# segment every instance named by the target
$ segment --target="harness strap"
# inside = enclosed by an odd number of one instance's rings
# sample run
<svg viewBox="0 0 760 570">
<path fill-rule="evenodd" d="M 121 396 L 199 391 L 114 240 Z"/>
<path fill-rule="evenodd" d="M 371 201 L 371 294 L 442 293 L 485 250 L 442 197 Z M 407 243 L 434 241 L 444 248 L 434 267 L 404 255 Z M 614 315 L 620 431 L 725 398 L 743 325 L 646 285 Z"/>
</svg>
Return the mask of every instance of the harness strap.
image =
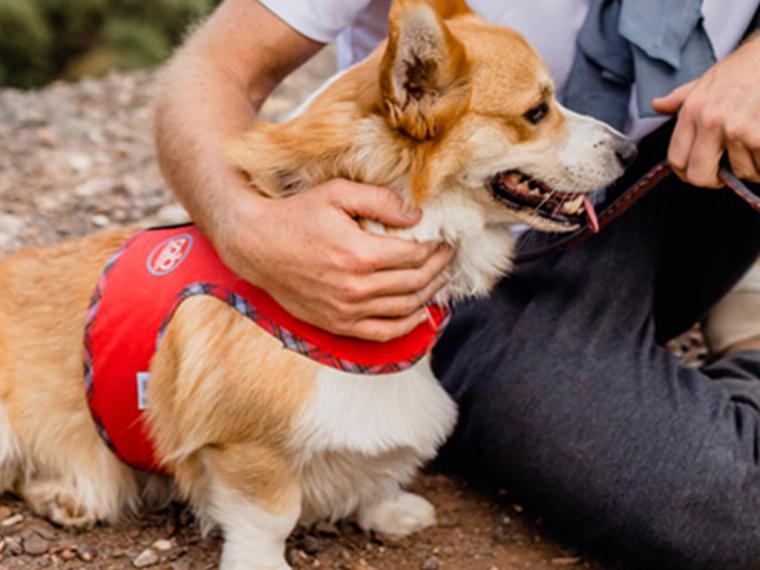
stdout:
<svg viewBox="0 0 760 570">
<path fill-rule="evenodd" d="M 515 264 L 531 262 L 551 254 L 565 251 L 579 245 L 623 215 L 673 173 L 672 169 L 666 160 L 658 163 L 653 167 L 636 182 L 599 213 L 599 226 L 598 231 L 594 231 L 587 222 L 576 231 L 549 245 L 522 253 L 516 257 Z M 760 197 L 752 191 L 726 167 L 720 167 L 719 176 L 722 182 L 758 213 L 760 213 Z"/>
</svg>

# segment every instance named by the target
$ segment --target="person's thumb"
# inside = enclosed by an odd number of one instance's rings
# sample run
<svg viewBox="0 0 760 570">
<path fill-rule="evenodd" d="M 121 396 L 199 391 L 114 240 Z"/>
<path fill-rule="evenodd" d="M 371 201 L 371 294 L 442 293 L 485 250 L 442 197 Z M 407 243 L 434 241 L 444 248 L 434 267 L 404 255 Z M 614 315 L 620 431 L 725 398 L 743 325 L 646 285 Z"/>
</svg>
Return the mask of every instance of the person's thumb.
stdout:
<svg viewBox="0 0 760 570">
<path fill-rule="evenodd" d="M 359 217 L 373 220 L 385 225 L 397 227 L 411 227 L 421 220 L 421 211 L 417 208 L 405 206 L 402 200 L 390 190 L 386 188 L 345 181 L 341 181 L 340 189 L 334 195 L 337 205 L 353 217 Z"/>
</svg>

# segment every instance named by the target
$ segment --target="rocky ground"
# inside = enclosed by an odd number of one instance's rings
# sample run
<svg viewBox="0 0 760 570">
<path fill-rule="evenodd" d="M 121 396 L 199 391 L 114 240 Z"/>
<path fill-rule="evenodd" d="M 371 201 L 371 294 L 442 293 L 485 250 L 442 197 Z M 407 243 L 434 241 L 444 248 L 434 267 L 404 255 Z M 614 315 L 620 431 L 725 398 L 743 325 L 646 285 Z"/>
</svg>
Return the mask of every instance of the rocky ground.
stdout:
<svg viewBox="0 0 760 570">
<path fill-rule="evenodd" d="M 38 92 L 0 91 L 0 255 L 30 244 L 48 244 L 117 224 L 138 222 L 147 224 L 172 223 L 185 219 L 185 214 L 166 189 L 156 166 L 151 140 L 151 90 L 156 78 L 156 72 L 139 72 L 70 84 L 58 83 Z M 288 558 L 296 569 L 317 568 L 351 570 L 497 570 L 581 568 L 602 570 L 603 566 L 556 542 L 543 529 L 540 520 L 528 515 L 521 506 L 510 502 L 506 492 L 481 494 L 465 484 L 437 474 L 426 474 L 417 483 L 415 488 L 438 506 L 440 524 L 436 528 L 406 540 L 364 534 L 350 524 L 324 525 L 298 532 L 289 543 Z M 77 534 L 58 528 L 32 515 L 18 499 L 8 494 L 0 499 L 0 567 L 4 569 L 51 568 L 86 568 L 113 569 L 146 567 L 177 570 L 216 568 L 221 542 L 217 534 L 202 538 L 189 512 L 180 505 L 115 526 L 105 526 Z M 332 53 L 326 52 L 292 77 L 269 101 L 263 115 L 276 120 L 332 71 Z M 697 335 L 681 341 L 675 348 L 693 361 L 701 356 Z"/>
</svg>

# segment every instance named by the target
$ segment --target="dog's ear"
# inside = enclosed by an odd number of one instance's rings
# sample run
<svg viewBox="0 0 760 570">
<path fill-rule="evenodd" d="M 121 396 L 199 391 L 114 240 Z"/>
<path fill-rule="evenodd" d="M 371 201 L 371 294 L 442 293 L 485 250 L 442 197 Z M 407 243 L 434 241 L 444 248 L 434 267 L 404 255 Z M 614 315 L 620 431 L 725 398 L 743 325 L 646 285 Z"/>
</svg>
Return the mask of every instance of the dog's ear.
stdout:
<svg viewBox="0 0 760 570">
<path fill-rule="evenodd" d="M 427 0 L 427 3 L 430 4 L 443 19 L 447 19 L 463 15 L 472 15 L 473 13 L 467 4 L 465 0 Z"/>
<path fill-rule="evenodd" d="M 420 0 L 396 0 L 392 5 L 389 22 L 389 37 L 381 68 L 380 84 L 384 112 L 390 125 L 417 140 L 425 140 L 435 137 L 466 110 L 470 95 L 470 66 L 464 46 L 451 32 L 444 21 L 444 17 L 428 2 Z M 452 2 L 450 8 L 455 7 L 461 2 Z M 433 4 L 447 4 L 437 0 Z"/>
</svg>

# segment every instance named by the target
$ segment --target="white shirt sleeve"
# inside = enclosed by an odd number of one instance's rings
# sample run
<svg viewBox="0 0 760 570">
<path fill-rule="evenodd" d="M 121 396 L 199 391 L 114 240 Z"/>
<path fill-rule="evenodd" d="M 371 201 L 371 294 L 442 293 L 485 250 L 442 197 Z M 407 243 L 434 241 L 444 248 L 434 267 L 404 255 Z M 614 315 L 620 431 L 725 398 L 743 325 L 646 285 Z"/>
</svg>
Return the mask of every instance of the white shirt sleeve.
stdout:
<svg viewBox="0 0 760 570">
<path fill-rule="evenodd" d="M 360 12 L 368 6 L 371 0 L 259 0 L 265 7 L 298 32 L 311 39 L 321 43 L 329 43 L 334 41 L 341 31 L 350 26 Z"/>
</svg>

